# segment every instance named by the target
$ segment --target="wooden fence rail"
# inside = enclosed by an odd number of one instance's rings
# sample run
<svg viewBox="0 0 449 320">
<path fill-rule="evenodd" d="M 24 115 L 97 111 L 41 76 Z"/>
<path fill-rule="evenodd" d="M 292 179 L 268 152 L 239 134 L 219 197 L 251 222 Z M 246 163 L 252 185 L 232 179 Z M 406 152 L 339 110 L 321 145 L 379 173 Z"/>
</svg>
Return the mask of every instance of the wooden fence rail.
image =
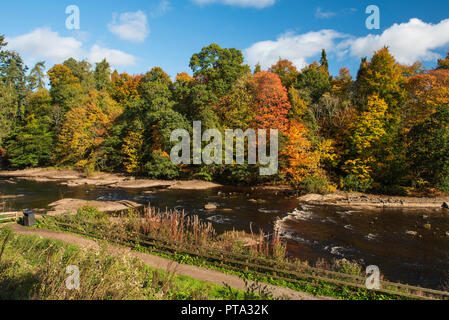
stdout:
<svg viewBox="0 0 449 320">
<path fill-rule="evenodd" d="M 296 264 L 268 259 L 230 252 L 214 248 L 170 241 L 156 237 L 139 234 L 135 234 L 133 238 L 124 238 L 122 233 L 110 231 L 106 232 L 98 226 L 93 224 L 82 222 L 71 224 L 56 222 L 57 227 L 67 231 L 95 238 L 101 238 L 105 236 L 108 240 L 122 245 L 137 244 L 155 251 L 168 254 L 183 253 L 203 258 L 213 265 L 237 271 L 247 270 L 254 274 L 270 277 L 288 282 L 305 284 L 318 287 L 323 281 L 340 287 L 344 286 L 361 289 L 366 289 L 364 277 Z M 440 299 L 449 300 L 449 292 L 441 291 L 385 281 L 381 281 L 381 289 L 373 290 L 375 292 L 417 299 Z"/>
<path fill-rule="evenodd" d="M 0 213 L 0 223 L 3 222 L 9 221 L 14 222 L 12 221 L 17 221 L 22 214 L 23 213 L 15 212 L 3 212 L 5 213 Z"/>
</svg>

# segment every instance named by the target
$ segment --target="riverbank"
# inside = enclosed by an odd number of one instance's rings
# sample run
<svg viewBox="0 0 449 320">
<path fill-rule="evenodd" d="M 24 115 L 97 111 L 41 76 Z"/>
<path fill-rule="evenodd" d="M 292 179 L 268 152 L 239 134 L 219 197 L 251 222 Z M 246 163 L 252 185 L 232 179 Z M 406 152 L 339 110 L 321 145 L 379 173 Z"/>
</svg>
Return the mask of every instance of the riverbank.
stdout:
<svg viewBox="0 0 449 320">
<path fill-rule="evenodd" d="M 311 194 L 299 197 L 300 202 L 304 204 L 324 206 L 335 206 L 347 209 L 386 209 L 390 208 L 395 209 L 449 209 L 449 196 L 423 197 L 399 196 L 375 195 L 356 193 L 337 192 L 337 193 L 326 195 Z"/>
<path fill-rule="evenodd" d="M 173 270 L 177 277 L 182 276 L 199 281 L 202 286 L 206 287 L 205 283 L 207 283 L 222 287 L 224 284 L 243 293 L 248 289 L 248 285 L 256 285 L 254 281 L 250 281 L 246 284 L 243 279 L 236 276 L 209 269 L 178 263 L 168 259 L 141 252 L 132 251 L 131 249 L 115 245 L 107 244 L 106 252 L 113 256 L 122 258 L 135 258 L 153 270 Z M 43 229 L 31 229 L 25 228 L 19 225 L 12 225 L 11 228 L 15 234 L 25 236 L 37 236 L 46 239 L 54 240 L 96 252 L 100 252 L 101 248 L 97 241 L 72 234 Z M 267 284 L 262 284 L 274 297 L 279 299 L 300 300 L 331 300 L 332 298 L 316 296 L 286 288 Z M 226 297 L 209 297 L 212 298 L 222 298 L 226 299 Z"/>
<path fill-rule="evenodd" d="M 198 180 L 188 180 L 184 181 L 176 180 L 171 181 L 148 179 L 140 179 L 119 174 L 113 174 L 109 173 L 97 172 L 87 176 L 83 173 L 70 169 L 37 168 L 35 169 L 29 169 L 13 171 L 0 171 L 0 178 L 9 179 L 20 179 L 38 182 L 54 182 L 71 187 L 82 186 L 84 185 L 128 189 L 147 189 L 152 188 L 172 190 L 206 190 L 221 187 L 221 184 Z"/>
</svg>

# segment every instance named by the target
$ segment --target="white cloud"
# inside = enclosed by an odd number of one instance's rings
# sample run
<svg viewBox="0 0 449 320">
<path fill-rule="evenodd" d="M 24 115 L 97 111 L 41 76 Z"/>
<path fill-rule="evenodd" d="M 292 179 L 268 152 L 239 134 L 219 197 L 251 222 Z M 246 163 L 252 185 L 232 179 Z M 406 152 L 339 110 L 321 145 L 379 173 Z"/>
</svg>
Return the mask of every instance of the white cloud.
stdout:
<svg viewBox="0 0 449 320">
<path fill-rule="evenodd" d="M 375 51 L 380 49 L 384 46 L 388 46 L 391 52 L 400 63 L 409 64 L 413 63 L 419 60 L 427 61 L 436 59 L 439 55 L 432 50 L 434 50 L 445 46 L 449 44 L 449 19 L 444 20 L 437 24 L 426 23 L 416 18 L 412 18 L 409 22 L 400 24 L 395 24 L 379 35 L 375 35 L 371 34 L 367 36 L 348 41 L 346 44 L 351 55 L 359 57 L 364 56 L 370 56 Z"/>
<path fill-rule="evenodd" d="M 61 61 L 71 57 L 79 58 L 82 53 L 82 42 L 72 37 L 62 37 L 57 32 L 53 32 L 50 28 L 38 28 L 31 32 L 20 36 L 7 38 L 7 42 L 9 43 L 8 47 L 18 52 L 32 61 L 42 60 Z"/>
<path fill-rule="evenodd" d="M 265 8 L 271 6 L 275 4 L 276 0 L 191 0 L 194 2 L 201 5 L 215 3 L 219 3 L 233 6 L 248 7 L 252 7 L 260 9 Z"/>
<path fill-rule="evenodd" d="M 164 15 L 172 8 L 171 4 L 169 0 L 160 0 L 158 4 L 155 9 L 151 12 L 151 16 L 152 18 L 156 18 Z"/>
<path fill-rule="evenodd" d="M 316 59 L 322 49 L 335 53 L 337 57 L 342 58 L 350 56 L 359 58 L 364 56 L 371 57 L 375 51 L 387 46 L 397 61 L 403 64 L 411 64 L 417 61 L 431 61 L 441 57 L 435 50 L 443 48 L 449 44 L 449 19 L 444 20 L 437 24 L 427 23 L 415 18 L 406 23 L 395 24 L 379 35 L 370 34 L 363 37 L 356 37 L 331 30 L 324 30 L 302 34 L 284 34 L 274 41 L 269 40 L 256 43 L 244 51 L 247 60 L 252 66 L 260 62 L 263 68 L 268 68 L 277 62 L 279 58 L 291 60 L 299 69 Z"/>
<path fill-rule="evenodd" d="M 117 15 L 113 15 L 113 21 L 107 25 L 110 32 L 118 36 L 120 39 L 135 42 L 143 42 L 149 34 L 150 32 L 148 24 L 147 17 L 143 11 L 139 10 L 136 12 L 128 12 L 120 14 L 117 22 Z"/>
<path fill-rule="evenodd" d="M 279 58 L 290 60 L 300 69 L 307 65 L 308 59 L 314 57 L 320 53 L 323 48 L 330 52 L 336 49 L 336 41 L 343 38 L 347 38 L 347 35 L 331 30 L 322 30 L 317 32 L 313 32 L 297 35 L 289 33 L 281 36 L 275 41 L 264 41 L 253 44 L 251 47 L 245 50 L 245 55 L 249 63 L 253 65 L 260 63 L 263 68 L 268 68 L 279 60 Z"/>
<path fill-rule="evenodd" d="M 131 55 L 118 50 L 101 47 L 97 45 L 92 46 L 92 47 L 87 55 L 87 59 L 92 63 L 99 62 L 105 59 L 113 66 L 132 66 L 136 64 L 136 58 Z"/>
<path fill-rule="evenodd" d="M 82 42 L 72 37 L 64 37 L 53 31 L 49 28 L 39 28 L 26 34 L 15 37 L 10 37 L 5 40 L 8 42 L 8 48 L 16 51 L 23 56 L 27 64 L 32 64 L 38 61 L 47 61 L 48 65 L 56 63 L 61 63 L 65 60 L 71 57 L 78 59 L 83 59 L 87 58 L 90 62 L 99 62 L 105 58 L 114 66 L 130 66 L 135 65 L 137 59 L 133 56 L 124 52 L 117 50 L 101 47 L 98 45 L 94 45 L 88 50 L 84 49 Z"/>
<path fill-rule="evenodd" d="M 336 13 L 331 11 L 323 11 L 323 9 L 319 7 L 316 9 L 315 16 L 316 18 L 323 19 L 327 19 L 332 17 L 336 15 Z"/>
</svg>

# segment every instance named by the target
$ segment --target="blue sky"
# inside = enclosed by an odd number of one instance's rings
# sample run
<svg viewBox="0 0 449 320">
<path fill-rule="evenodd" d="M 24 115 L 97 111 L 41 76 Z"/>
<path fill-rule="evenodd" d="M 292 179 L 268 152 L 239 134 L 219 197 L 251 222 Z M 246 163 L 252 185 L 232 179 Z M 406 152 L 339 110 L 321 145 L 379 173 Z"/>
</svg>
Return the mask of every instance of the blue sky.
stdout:
<svg viewBox="0 0 449 320">
<path fill-rule="evenodd" d="M 437 58 L 449 51 L 449 1 L 389 1 L 385 0 L 369 1 L 354 0 L 324 1 L 278 0 L 153 0 L 141 1 L 133 0 L 83 1 L 24 0 L 3 2 L 0 14 L 0 34 L 5 34 L 11 48 L 18 51 L 29 65 L 41 60 L 47 61 L 47 66 L 62 62 L 66 57 L 87 58 L 92 62 L 106 56 L 119 71 L 126 71 L 130 73 L 143 73 L 155 66 L 160 66 L 172 76 L 179 72 L 190 72 L 188 65 L 192 54 L 200 51 L 202 47 L 214 42 L 224 47 L 233 47 L 243 50 L 248 64 L 253 65 L 258 62 L 268 67 L 280 57 L 292 60 L 299 68 L 318 59 L 321 48 L 326 48 L 329 55 L 331 73 L 336 74 L 341 67 L 348 66 L 355 75 L 362 56 L 370 56 L 373 51 L 384 45 L 388 44 L 400 62 L 410 63 L 418 59 L 424 62 L 426 67 L 434 67 Z M 367 5 L 377 5 L 380 10 L 380 30 L 368 30 L 364 24 L 368 16 L 365 12 Z M 65 25 L 68 16 L 65 12 L 68 5 L 77 5 L 80 10 L 80 30 L 68 30 Z"/>
</svg>

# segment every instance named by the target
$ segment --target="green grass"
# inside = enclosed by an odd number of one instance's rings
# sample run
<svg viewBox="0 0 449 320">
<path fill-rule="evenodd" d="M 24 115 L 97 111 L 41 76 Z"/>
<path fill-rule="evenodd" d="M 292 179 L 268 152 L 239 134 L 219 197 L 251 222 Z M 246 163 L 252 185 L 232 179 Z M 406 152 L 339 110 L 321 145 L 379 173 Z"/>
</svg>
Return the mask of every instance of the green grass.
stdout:
<svg viewBox="0 0 449 320">
<path fill-rule="evenodd" d="M 291 282 L 275 279 L 269 274 L 262 276 L 251 273 L 251 270 L 247 271 L 236 271 L 226 267 L 233 267 L 234 266 L 225 264 L 219 267 L 211 263 L 204 258 L 184 253 L 176 253 L 172 254 L 162 253 L 151 248 L 135 245 L 130 248 L 138 252 L 147 253 L 165 258 L 184 264 L 207 268 L 213 270 L 219 271 L 223 273 L 237 276 L 243 279 L 251 280 L 256 282 L 269 284 L 288 288 L 294 290 L 320 296 L 326 296 L 339 299 L 352 300 L 401 300 L 406 298 L 395 295 L 383 294 L 364 289 L 337 286 L 333 284 L 324 282 L 320 282 L 316 285 Z M 40 222 L 39 227 L 63 231 L 50 225 Z M 93 237 L 82 236 L 87 238 L 94 239 Z"/>
<path fill-rule="evenodd" d="M 97 253 L 57 241 L 42 238 L 35 236 L 14 235 L 8 228 L 0 228 L 0 299 L 15 299 L 22 300 L 33 299 L 44 300 L 48 299 L 55 300 L 146 300 L 206 300 L 251 299 L 259 299 L 264 297 L 257 294 L 251 295 L 247 292 L 231 289 L 225 286 L 216 285 L 183 276 L 174 275 L 174 270 L 159 270 L 148 267 L 136 258 L 128 258 L 112 256 L 106 253 L 104 248 Z M 68 265 L 80 266 L 81 286 L 80 290 L 66 290 L 65 281 L 68 276 L 65 272 Z"/>
<path fill-rule="evenodd" d="M 125 245 L 136 251 L 148 253 L 170 259 L 183 264 L 198 266 L 215 270 L 225 273 L 238 276 L 244 279 L 285 287 L 298 291 L 316 295 L 333 297 L 338 299 L 359 300 L 401 300 L 406 298 L 400 295 L 381 293 L 365 289 L 338 285 L 323 281 L 312 283 L 300 283 L 277 279 L 272 276 L 271 271 L 259 272 L 264 274 L 257 274 L 251 270 L 232 270 L 232 267 L 242 268 L 241 266 L 230 263 L 224 263 L 219 266 L 216 266 L 205 258 L 199 256 L 176 252 L 170 253 L 166 252 L 162 253 L 150 247 L 142 246 L 131 241 Z M 96 212 L 98 211 L 87 208 L 83 208 L 78 211 L 77 216 L 62 216 L 57 218 L 49 217 L 38 221 L 37 226 L 39 227 L 64 231 L 58 228 L 56 221 L 64 222 L 75 225 L 77 230 L 84 232 L 91 232 L 97 236 L 98 230 L 85 230 L 86 227 L 80 222 L 87 222 L 92 225 L 101 226 L 102 234 L 98 234 L 98 238 L 104 238 L 109 239 L 107 230 L 110 224 L 108 215 Z M 362 275 L 360 266 L 353 264 L 340 262 L 335 265 L 335 271 L 354 275 Z M 127 237 L 127 226 L 125 223 L 120 229 L 126 239 Z M 296 261 L 300 264 L 305 262 Z"/>
</svg>

